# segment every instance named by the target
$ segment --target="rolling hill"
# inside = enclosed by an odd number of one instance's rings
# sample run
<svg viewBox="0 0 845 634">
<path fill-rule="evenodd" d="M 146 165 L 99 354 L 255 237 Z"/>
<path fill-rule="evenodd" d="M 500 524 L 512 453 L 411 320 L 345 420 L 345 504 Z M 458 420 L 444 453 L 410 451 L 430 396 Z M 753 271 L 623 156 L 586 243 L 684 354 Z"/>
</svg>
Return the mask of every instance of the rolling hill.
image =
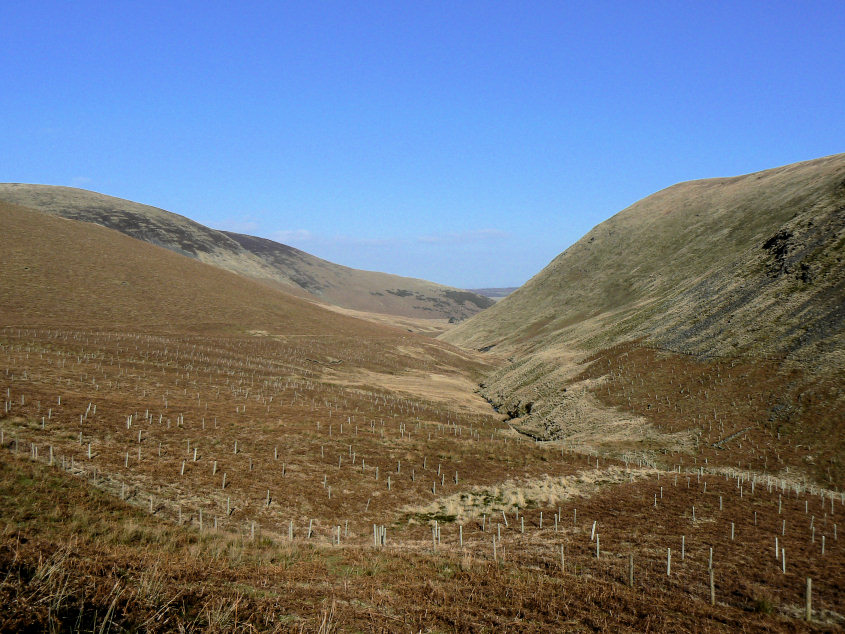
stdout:
<svg viewBox="0 0 845 634">
<path fill-rule="evenodd" d="M 845 268 L 842 264 L 845 223 L 845 155 L 839 155 L 734 178 L 709 179 L 678 184 L 646 198 L 598 225 L 526 284 L 482 314 L 445 334 L 444 339 L 476 347 L 534 350 L 561 341 L 589 349 L 635 337 L 648 337 L 671 349 L 703 355 L 730 354 L 784 354 L 825 362 L 827 355 L 838 355 L 845 318 Z"/>
<path fill-rule="evenodd" d="M 491 305 L 493 300 L 474 293 L 417 279 L 354 269 L 329 262 L 299 250 L 267 239 L 211 229 L 182 216 L 157 208 L 89 191 L 67 187 L 0 183 L 0 200 L 35 209 L 57 216 L 102 225 L 132 237 L 293 293 L 349 309 L 409 317 L 459 321 Z"/>
</svg>

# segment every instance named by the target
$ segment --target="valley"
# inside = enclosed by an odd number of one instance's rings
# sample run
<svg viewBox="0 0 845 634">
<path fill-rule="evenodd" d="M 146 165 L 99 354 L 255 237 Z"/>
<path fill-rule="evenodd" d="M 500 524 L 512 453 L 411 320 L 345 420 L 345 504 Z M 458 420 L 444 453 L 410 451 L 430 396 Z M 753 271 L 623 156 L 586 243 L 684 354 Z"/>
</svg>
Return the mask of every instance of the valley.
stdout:
<svg viewBox="0 0 845 634">
<path fill-rule="evenodd" d="M 523 287 L 466 320 L 425 319 L 412 311 L 381 312 L 372 306 L 332 305 L 256 276 L 137 239 L 128 232 L 10 202 L 0 203 L 0 293 L 0 598 L 0 630 L 167 631 L 830 631 L 845 627 L 845 552 L 837 538 L 845 515 L 841 321 L 843 155 L 719 183 L 684 184 L 599 226 Z M 692 243 L 677 229 L 712 206 L 721 216 L 694 221 L 698 239 L 730 220 L 733 245 Z M 663 250 L 619 251 L 619 226 L 657 244 Z M 788 201 L 761 219 L 751 204 L 764 191 L 766 205 Z M 787 225 L 786 247 L 763 247 Z M 688 214 L 666 224 L 665 210 Z"/>
</svg>

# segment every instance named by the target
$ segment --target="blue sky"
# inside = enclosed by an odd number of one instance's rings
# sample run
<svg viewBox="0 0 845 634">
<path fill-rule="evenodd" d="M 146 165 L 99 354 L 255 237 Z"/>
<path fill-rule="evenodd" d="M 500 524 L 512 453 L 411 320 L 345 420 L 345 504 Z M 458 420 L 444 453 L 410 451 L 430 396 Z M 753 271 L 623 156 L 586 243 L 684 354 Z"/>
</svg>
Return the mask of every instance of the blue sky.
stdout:
<svg viewBox="0 0 845 634">
<path fill-rule="evenodd" d="M 345 265 L 418 277 L 462 287 L 520 285 L 593 226 L 646 195 L 683 180 L 739 174 L 845 151 L 845 4 L 841 2 L 288 2 L 50 2 L 6 0 L 0 4 L 0 181 L 72 185 L 165 208 L 211 226 L 273 238 Z"/>
</svg>

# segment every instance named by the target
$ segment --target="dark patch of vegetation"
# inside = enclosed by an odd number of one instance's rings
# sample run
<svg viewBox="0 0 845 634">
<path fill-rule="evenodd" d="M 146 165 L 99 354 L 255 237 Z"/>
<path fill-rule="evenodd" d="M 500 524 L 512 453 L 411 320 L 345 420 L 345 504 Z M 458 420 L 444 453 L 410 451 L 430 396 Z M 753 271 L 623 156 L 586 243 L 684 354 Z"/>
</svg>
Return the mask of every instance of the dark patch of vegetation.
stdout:
<svg viewBox="0 0 845 634">
<path fill-rule="evenodd" d="M 451 290 L 447 290 L 442 291 L 445 296 L 459 304 L 463 305 L 469 303 L 474 305 L 481 309 L 487 308 L 491 306 L 495 303 L 492 299 L 467 291 Z"/>
</svg>

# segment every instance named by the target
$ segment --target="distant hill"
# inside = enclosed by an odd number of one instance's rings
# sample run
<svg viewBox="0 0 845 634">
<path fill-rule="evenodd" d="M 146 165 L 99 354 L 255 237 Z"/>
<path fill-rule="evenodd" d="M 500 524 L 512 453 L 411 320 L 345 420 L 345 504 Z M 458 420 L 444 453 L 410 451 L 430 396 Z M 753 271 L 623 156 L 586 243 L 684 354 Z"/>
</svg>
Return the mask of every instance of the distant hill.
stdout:
<svg viewBox="0 0 845 634">
<path fill-rule="evenodd" d="M 3 229 L 0 233 L 0 280 L 0 325 L 26 327 L 50 326 L 119 329 L 128 326 L 151 332 L 241 333 L 256 329 L 276 333 L 309 335 L 314 334 L 374 335 L 384 333 L 385 327 L 342 315 L 313 303 L 221 269 L 126 236 L 114 230 L 88 223 L 56 217 L 0 201 L 0 214 Z"/>
<path fill-rule="evenodd" d="M 44 185 L 0 184 L 0 200 L 36 209 L 54 215 L 109 227 L 127 235 L 305 297 L 317 298 L 323 302 L 354 310 L 420 318 L 462 320 L 493 304 L 493 300 L 474 293 L 422 280 L 375 272 L 357 270 L 326 261 L 294 248 L 262 238 L 211 229 L 180 215 L 157 208 L 81 189 Z"/>
<path fill-rule="evenodd" d="M 503 298 L 507 296 L 517 289 L 519 287 L 500 287 L 496 288 L 468 289 L 472 292 L 495 300 Z"/>
</svg>

